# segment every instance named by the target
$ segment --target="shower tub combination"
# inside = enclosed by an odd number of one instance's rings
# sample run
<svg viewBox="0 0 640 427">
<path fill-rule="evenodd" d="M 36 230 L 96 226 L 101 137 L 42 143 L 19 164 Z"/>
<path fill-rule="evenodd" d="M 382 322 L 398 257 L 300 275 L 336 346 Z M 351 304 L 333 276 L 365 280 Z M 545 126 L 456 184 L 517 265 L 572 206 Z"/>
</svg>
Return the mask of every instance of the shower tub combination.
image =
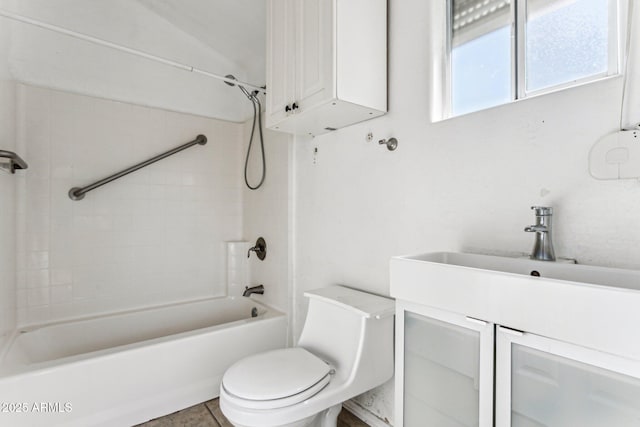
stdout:
<svg viewBox="0 0 640 427">
<path fill-rule="evenodd" d="M 256 353 L 286 346 L 286 316 L 249 298 L 237 297 L 221 297 L 27 328 L 18 333 L 7 348 L 0 364 L 0 425 L 22 426 L 47 425 L 81 426 L 98 425 L 133 425 L 217 397 L 222 376 L 227 367 L 240 358 Z M 257 317 L 252 317 L 253 308 L 257 308 Z"/>
</svg>

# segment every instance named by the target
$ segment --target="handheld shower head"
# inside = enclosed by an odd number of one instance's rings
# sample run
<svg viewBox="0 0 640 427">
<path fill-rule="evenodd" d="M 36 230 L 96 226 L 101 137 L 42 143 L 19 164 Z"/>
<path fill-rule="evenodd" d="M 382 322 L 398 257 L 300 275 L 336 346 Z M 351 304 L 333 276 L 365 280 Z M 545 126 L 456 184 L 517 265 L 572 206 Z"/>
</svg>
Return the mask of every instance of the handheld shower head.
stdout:
<svg viewBox="0 0 640 427">
<path fill-rule="evenodd" d="M 251 133 L 245 159 L 244 176 L 247 187 L 252 190 L 256 190 L 262 186 L 266 177 L 266 164 L 262 126 L 261 113 L 262 109 L 260 101 L 258 97 L 259 91 L 255 90 L 250 93 L 241 85 L 225 80 L 225 83 L 230 86 L 235 86 L 237 85 L 244 94 L 252 103 L 254 115 L 253 118 L 253 123 L 251 127 Z M 262 156 L 262 176 L 259 183 L 255 186 L 253 186 L 249 183 L 247 174 L 249 158 L 249 154 L 250 154 L 256 126 L 256 118 L 258 122 L 258 129 L 260 137 L 260 144 Z M 233 75 L 229 74 L 225 76 L 227 80 L 238 81 Z"/>
<path fill-rule="evenodd" d="M 257 94 L 257 91 L 254 91 L 254 94 L 248 92 L 242 85 L 238 85 L 239 88 L 249 100 L 253 101 L 253 100 Z M 225 76 L 227 79 L 238 80 L 233 75 L 230 74 Z M 236 84 L 226 81 L 225 82 L 226 84 L 230 86 L 236 86 Z"/>
</svg>

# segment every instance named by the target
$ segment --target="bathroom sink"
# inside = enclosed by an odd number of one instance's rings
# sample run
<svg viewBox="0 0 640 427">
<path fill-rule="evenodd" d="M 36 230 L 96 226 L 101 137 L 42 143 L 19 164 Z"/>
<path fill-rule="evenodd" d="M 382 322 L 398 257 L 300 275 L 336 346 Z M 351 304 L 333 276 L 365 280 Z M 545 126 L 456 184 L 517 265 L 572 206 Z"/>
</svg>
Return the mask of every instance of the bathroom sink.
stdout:
<svg viewBox="0 0 640 427">
<path fill-rule="evenodd" d="M 538 277 L 589 284 L 632 289 L 640 291 L 640 271 L 599 267 L 569 263 L 532 260 L 528 258 L 514 258 L 476 254 L 441 252 L 437 252 L 397 258 L 424 262 L 426 268 L 432 267 L 436 269 L 446 266 L 462 267 L 477 270 L 469 274 L 481 275 L 485 272 L 490 273 L 504 273 Z"/>
<path fill-rule="evenodd" d="M 391 296 L 409 304 L 425 305 L 512 328 L 562 340 L 605 351 L 640 359 L 640 340 L 630 338 L 638 335 L 637 328 L 640 323 L 640 271 L 516 258 L 464 253 L 436 252 L 416 255 L 393 257 L 390 264 Z"/>
</svg>

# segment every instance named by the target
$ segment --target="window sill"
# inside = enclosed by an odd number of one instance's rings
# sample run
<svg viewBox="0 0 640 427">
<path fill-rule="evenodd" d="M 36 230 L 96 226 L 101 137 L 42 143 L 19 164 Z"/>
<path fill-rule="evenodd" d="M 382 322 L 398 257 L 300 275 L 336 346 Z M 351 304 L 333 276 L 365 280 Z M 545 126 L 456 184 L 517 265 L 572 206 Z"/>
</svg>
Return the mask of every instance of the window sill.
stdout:
<svg viewBox="0 0 640 427">
<path fill-rule="evenodd" d="M 547 89 L 541 89 L 526 96 L 526 97 L 490 107 L 469 112 L 453 116 L 454 115 L 440 118 L 432 119 L 430 123 L 439 123 L 457 119 L 506 107 L 542 97 L 548 95 L 556 94 L 570 90 L 580 88 L 594 84 L 602 83 L 614 80 L 622 77 L 622 74 L 618 73 L 586 81 L 575 83 L 571 82 L 561 86 L 557 86 Z"/>
</svg>

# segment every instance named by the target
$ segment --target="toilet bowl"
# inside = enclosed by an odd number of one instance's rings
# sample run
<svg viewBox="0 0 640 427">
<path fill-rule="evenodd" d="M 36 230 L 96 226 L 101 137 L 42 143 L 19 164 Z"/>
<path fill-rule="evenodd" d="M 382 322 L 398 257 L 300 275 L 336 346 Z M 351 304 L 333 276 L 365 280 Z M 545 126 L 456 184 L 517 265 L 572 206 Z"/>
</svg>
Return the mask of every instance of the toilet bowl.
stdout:
<svg viewBox="0 0 640 427">
<path fill-rule="evenodd" d="M 334 427 L 343 402 L 357 395 L 382 384 L 393 376 L 393 330 L 394 300 L 341 286 L 332 286 L 304 293 L 310 299 L 307 317 L 297 346 L 253 355 L 238 361 L 225 372 L 220 387 L 220 406 L 223 413 L 235 427 Z"/>
</svg>

